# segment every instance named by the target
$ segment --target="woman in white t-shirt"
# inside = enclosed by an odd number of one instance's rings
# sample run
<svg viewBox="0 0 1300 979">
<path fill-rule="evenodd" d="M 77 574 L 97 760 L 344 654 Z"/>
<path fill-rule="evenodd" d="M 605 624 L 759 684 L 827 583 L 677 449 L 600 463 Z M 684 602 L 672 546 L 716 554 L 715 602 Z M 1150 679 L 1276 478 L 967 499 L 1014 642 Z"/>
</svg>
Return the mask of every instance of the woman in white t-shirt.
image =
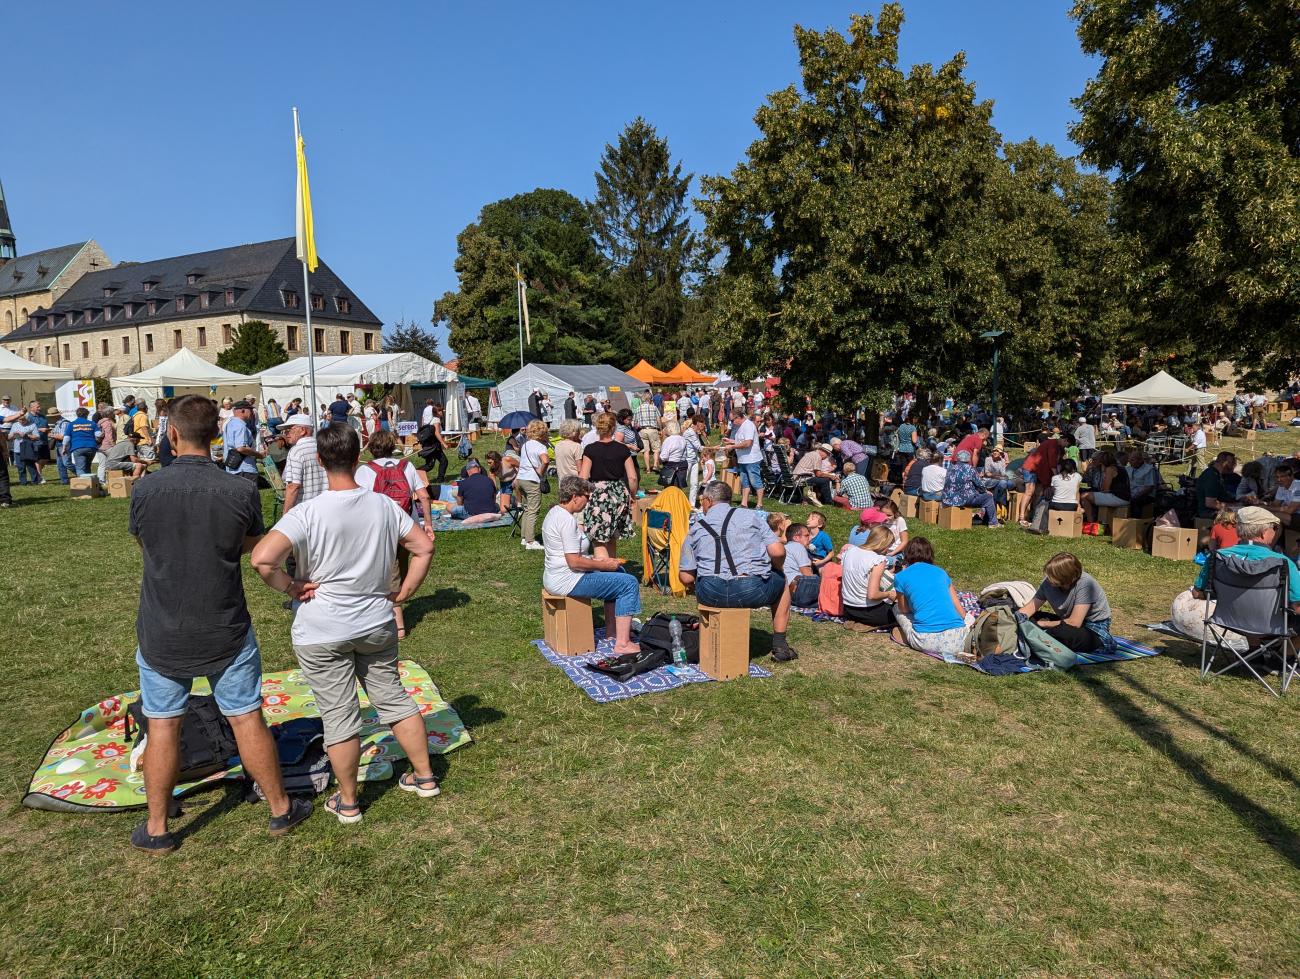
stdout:
<svg viewBox="0 0 1300 979">
<path fill-rule="evenodd" d="M 543 549 L 536 537 L 537 524 L 540 512 L 541 498 L 540 484 L 549 467 L 549 429 L 546 422 L 536 419 L 528 424 L 521 447 L 518 471 L 515 477 L 513 491 L 523 510 L 521 525 L 522 546 L 529 550 Z"/>
<path fill-rule="evenodd" d="M 406 502 L 406 512 L 423 517 L 424 530 L 432 539 L 431 501 L 422 474 L 409 460 L 393 458 L 397 441 L 391 432 L 379 431 L 372 436 L 368 447 L 374 457 L 373 461 L 360 466 L 355 473 L 356 483 L 363 488 L 375 490 L 383 470 L 396 470 L 405 478 L 405 495 L 398 486 L 386 493 L 400 506 Z M 394 564 L 395 581 L 400 582 L 406 573 L 409 552 L 399 549 Z M 393 607 L 399 640 L 404 639 L 406 635 L 402 606 L 398 604 Z"/>
<path fill-rule="evenodd" d="M 684 489 L 688 487 L 687 468 L 687 458 L 688 448 L 686 440 L 680 433 L 679 424 L 675 421 L 666 421 L 662 427 L 663 438 L 660 449 L 661 470 L 659 476 L 660 485 L 665 487 L 674 486 Z"/>
<path fill-rule="evenodd" d="M 1051 484 L 1052 496 L 1048 507 L 1053 510 L 1073 511 L 1078 509 L 1080 488 L 1082 483 L 1082 477 L 1078 474 L 1076 465 L 1073 460 L 1067 458 L 1061 460 L 1059 473 L 1052 477 Z"/>
<path fill-rule="evenodd" d="M 893 533 L 883 524 L 870 529 L 864 544 L 847 546 L 842 550 L 840 559 L 842 572 L 841 589 L 843 604 L 843 616 L 846 620 L 878 627 L 893 627 L 896 623 L 892 603 L 888 601 L 889 593 L 882 586 L 887 563 L 886 555 L 894 540 Z"/>
<path fill-rule="evenodd" d="M 624 560 L 616 557 L 590 557 L 586 555 L 589 545 L 577 523 L 577 516 L 586 506 L 592 491 L 592 482 L 576 476 L 567 476 L 559 481 L 558 504 L 550 509 L 542 525 L 544 560 L 543 588 L 552 595 L 603 600 L 605 607 L 606 630 L 614 623 L 615 638 L 613 653 L 618 654 L 637 652 L 641 648 L 631 640 L 632 617 L 641 611 L 639 582 L 636 577 L 621 570 Z"/>
</svg>

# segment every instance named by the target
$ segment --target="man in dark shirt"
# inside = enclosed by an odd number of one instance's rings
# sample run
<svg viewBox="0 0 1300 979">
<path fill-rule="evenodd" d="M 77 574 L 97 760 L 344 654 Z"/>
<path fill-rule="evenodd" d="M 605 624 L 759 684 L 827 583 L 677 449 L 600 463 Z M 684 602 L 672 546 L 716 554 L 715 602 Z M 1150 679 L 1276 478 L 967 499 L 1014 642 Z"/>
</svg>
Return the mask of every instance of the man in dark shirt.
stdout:
<svg viewBox="0 0 1300 979">
<path fill-rule="evenodd" d="M 482 470 L 481 464 L 475 458 L 471 458 L 465 463 L 463 476 L 457 483 L 457 496 L 458 506 L 453 510 L 452 517 L 460 520 L 488 519 L 495 518 L 501 511 L 496 487 L 492 480 Z"/>
<path fill-rule="evenodd" d="M 574 391 L 569 391 L 564 404 L 564 419 L 577 419 L 578 413 L 576 399 L 576 395 Z"/>
<path fill-rule="evenodd" d="M 129 530 L 142 547 L 144 570 L 137 624 L 141 703 L 149 724 L 143 764 L 149 818 L 132 833 L 132 846 L 155 855 L 173 851 L 177 843 L 167 829 L 168 812 L 179 771 L 181 730 L 193 678 L 208 677 L 217 706 L 230 722 L 244 770 L 262 787 L 271 809 L 270 834 L 283 836 L 312 812 L 310 801 L 288 798 L 283 788 L 276 748 L 262 716 L 261 660 L 242 586 L 240 562 L 264 533 L 260 496 L 251 482 L 228 475 L 212 462 L 209 447 L 218 429 L 218 411 L 210 398 L 185 395 L 173 401 L 168 420 L 168 437 L 175 450 L 174 464 L 138 484 L 132 494 Z M 295 581 L 290 596 L 308 601 L 316 586 Z"/>
<path fill-rule="evenodd" d="M 1197 516 L 1201 518 L 1213 518 L 1221 508 L 1234 502 L 1234 495 L 1228 492 L 1223 479 L 1223 475 L 1235 470 L 1236 458 L 1232 452 L 1219 452 L 1214 462 L 1198 476 L 1196 483 Z"/>
<path fill-rule="evenodd" d="M 330 404 L 329 409 L 332 421 L 346 424 L 351 408 L 351 406 L 342 394 L 336 394 L 335 400 Z"/>
</svg>

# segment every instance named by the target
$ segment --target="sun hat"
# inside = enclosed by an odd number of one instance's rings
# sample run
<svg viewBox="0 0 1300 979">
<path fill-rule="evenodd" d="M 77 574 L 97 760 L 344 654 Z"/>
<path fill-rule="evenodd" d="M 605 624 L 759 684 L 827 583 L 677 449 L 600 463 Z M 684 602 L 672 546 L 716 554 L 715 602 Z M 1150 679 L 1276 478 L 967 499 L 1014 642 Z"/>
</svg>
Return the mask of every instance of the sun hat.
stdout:
<svg viewBox="0 0 1300 979">
<path fill-rule="evenodd" d="M 299 413 L 291 416 L 282 423 L 282 427 L 296 427 L 300 426 L 309 428 L 313 427 L 313 421 L 310 415 Z"/>
<path fill-rule="evenodd" d="M 231 406 L 233 410 L 250 410 L 254 407 L 249 401 L 241 399 L 242 400 L 237 401 Z"/>
<path fill-rule="evenodd" d="M 832 454 L 834 450 L 830 444 L 822 443 L 817 446 L 817 448 L 829 454 Z"/>
<path fill-rule="evenodd" d="M 1267 509 L 1256 506 L 1247 506 L 1239 509 L 1236 514 L 1238 522 L 1242 524 L 1248 524 L 1271 523 L 1280 525 L 1281 521 L 1278 515 Z"/>
</svg>

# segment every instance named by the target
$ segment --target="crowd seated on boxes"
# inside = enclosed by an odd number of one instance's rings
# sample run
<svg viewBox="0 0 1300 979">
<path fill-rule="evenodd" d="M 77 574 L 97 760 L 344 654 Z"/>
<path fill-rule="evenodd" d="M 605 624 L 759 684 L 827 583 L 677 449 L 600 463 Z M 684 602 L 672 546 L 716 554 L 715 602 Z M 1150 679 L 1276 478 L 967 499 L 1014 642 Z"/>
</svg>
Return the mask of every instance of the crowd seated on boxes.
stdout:
<svg viewBox="0 0 1300 979">
<path fill-rule="evenodd" d="M 954 462 L 947 471 L 942 496 L 942 504 L 946 507 L 970 507 L 982 510 L 984 525 L 989 528 L 1001 527 L 997 518 L 995 497 L 983 485 L 977 472 L 972 464 L 973 457 L 969 449 L 959 449 L 956 453 Z"/>
<path fill-rule="evenodd" d="M 586 507 L 593 493 L 592 482 L 576 476 L 567 476 L 559 481 L 558 504 L 550 509 L 542 524 L 544 559 L 543 588 L 552 595 L 602 600 L 605 604 L 605 623 L 614 623 L 615 639 L 614 654 L 638 652 L 640 646 L 631 640 L 632 617 L 641 611 L 640 586 L 637 578 L 623 570 L 624 559 L 613 556 L 587 556 L 592 544 L 579 526 L 577 516 Z"/>
<path fill-rule="evenodd" d="M 791 597 L 784 571 L 786 556 L 785 545 L 770 528 L 764 512 L 731 506 L 732 489 L 724 483 L 714 481 L 703 488 L 700 498 L 702 513 L 691 525 L 682 548 L 679 575 L 688 589 L 693 589 L 701 605 L 719 608 L 770 608 L 772 616 L 772 657 L 780 661 L 794 660 L 798 654 L 790 647 L 786 636 L 791 606 Z"/>
</svg>

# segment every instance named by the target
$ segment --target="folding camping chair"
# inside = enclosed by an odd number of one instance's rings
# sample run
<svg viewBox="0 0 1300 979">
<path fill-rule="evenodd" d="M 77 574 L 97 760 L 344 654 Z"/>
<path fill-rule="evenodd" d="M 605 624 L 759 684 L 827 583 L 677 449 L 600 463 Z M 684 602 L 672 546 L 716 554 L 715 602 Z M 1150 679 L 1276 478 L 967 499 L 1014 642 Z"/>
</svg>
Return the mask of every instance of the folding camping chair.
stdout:
<svg viewBox="0 0 1300 979">
<path fill-rule="evenodd" d="M 285 483 L 281 473 L 275 462 L 268 454 L 262 458 L 263 473 L 273 493 L 272 523 L 277 522 L 283 512 L 285 497 Z"/>
<path fill-rule="evenodd" d="M 671 592 L 670 576 L 671 554 L 671 515 L 668 511 L 650 509 L 645 512 L 646 547 L 651 561 L 651 580 L 660 593 L 666 595 Z M 656 547 L 649 536 L 651 531 L 661 531 L 664 542 L 663 547 Z"/>
<path fill-rule="evenodd" d="M 777 451 L 774 455 L 778 465 L 778 470 L 773 473 L 774 478 L 767 490 L 768 495 L 782 503 L 789 504 L 799 501 L 803 492 L 801 483 L 794 475 L 788 460 L 782 451 Z"/>
<path fill-rule="evenodd" d="M 511 491 L 510 496 L 510 502 L 504 514 L 511 520 L 509 538 L 509 540 L 521 535 L 521 524 L 523 511 L 523 507 L 515 494 Z"/>
<path fill-rule="evenodd" d="M 1296 664 L 1288 667 L 1292 652 L 1294 618 L 1288 601 L 1289 563 L 1283 556 L 1253 559 L 1211 551 L 1207 560 L 1207 597 L 1215 603 L 1215 610 L 1205 618 L 1202 645 L 1201 678 L 1217 675 L 1243 665 L 1276 698 L 1284 694 L 1297 670 Z M 1255 660 L 1275 653 L 1281 656 L 1279 691 L 1255 667 Z M 1258 645 L 1240 651 L 1231 644 L 1227 632 L 1233 632 L 1260 640 Z M 1220 649 L 1228 652 L 1233 660 L 1226 666 L 1214 671 L 1214 660 Z"/>
</svg>

